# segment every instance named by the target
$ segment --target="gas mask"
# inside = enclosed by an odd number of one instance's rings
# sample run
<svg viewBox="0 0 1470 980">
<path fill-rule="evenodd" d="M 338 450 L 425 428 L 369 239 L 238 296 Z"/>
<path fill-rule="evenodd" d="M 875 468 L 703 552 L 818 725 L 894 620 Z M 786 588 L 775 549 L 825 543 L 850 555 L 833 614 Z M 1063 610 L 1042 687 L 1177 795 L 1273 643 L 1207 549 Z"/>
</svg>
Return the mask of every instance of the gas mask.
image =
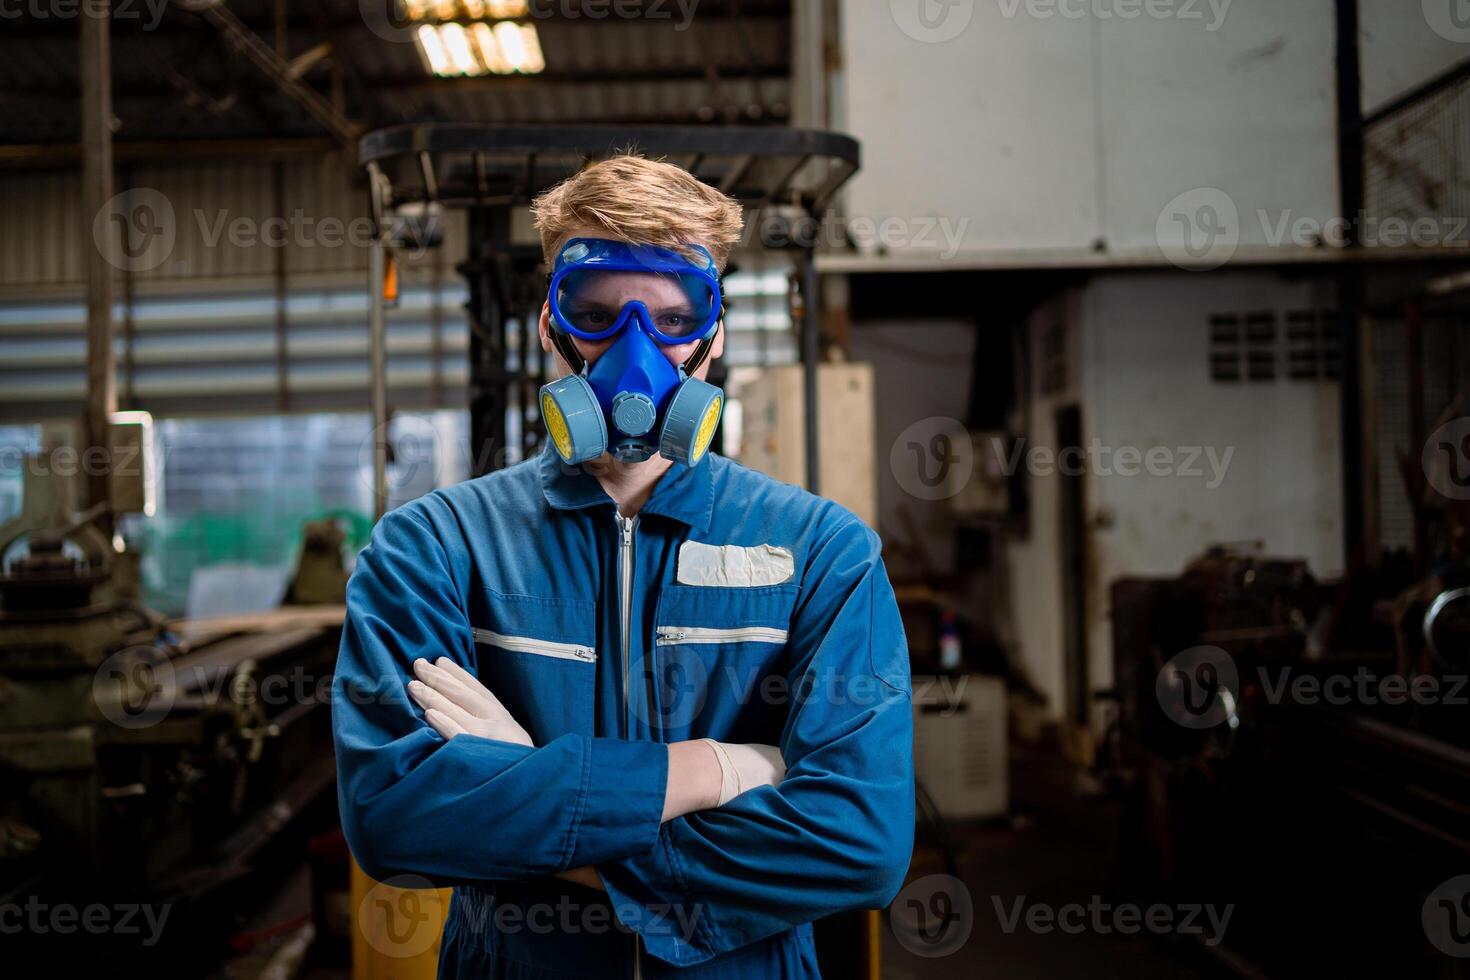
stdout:
<svg viewBox="0 0 1470 980">
<path fill-rule="evenodd" d="M 723 311 L 721 286 L 713 258 L 696 245 L 697 260 L 668 249 L 600 239 L 571 239 L 559 252 L 548 284 L 552 343 L 574 372 L 541 388 L 541 409 L 551 443 L 566 464 L 579 464 L 608 452 L 622 462 L 644 462 L 656 452 L 673 461 L 693 465 L 704 459 L 720 418 L 724 401 L 722 389 L 690 376 L 707 357 Z M 593 364 L 584 360 L 570 339 L 574 337 L 589 342 L 612 341 Z M 687 360 L 676 366 L 665 356 L 664 347 L 699 342 Z"/>
</svg>

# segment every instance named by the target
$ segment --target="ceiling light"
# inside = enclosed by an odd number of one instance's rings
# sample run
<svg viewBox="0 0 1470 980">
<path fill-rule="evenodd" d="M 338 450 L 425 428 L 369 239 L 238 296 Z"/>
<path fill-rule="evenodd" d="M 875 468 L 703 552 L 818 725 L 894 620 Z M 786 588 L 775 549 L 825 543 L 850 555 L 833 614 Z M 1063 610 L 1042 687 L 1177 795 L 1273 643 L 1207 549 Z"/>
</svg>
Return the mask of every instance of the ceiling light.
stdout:
<svg viewBox="0 0 1470 980">
<path fill-rule="evenodd" d="M 536 26 L 532 24 L 527 24 L 522 26 L 522 36 L 524 40 L 528 59 L 522 69 L 524 73 L 535 74 L 545 71 L 545 63 Z"/>
<path fill-rule="evenodd" d="M 540 73 L 545 66 L 535 25 L 519 25 L 504 20 L 495 25 L 494 34 L 501 52 L 506 60 L 515 71 L 531 74 Z"/>
<path fill-rule="evenodd" d="M 437 75 L 449 75 L 455 73 L 448 55 L 435 27 L 425 24 L 416 29 L 416 37 L 421 51 L 427 60 L 431 71 Z"/>
<path fill-rule="evenodd" d="M 498 43 L 490 26 L 483 22 L 477 22 L 471 26 L 471 33 L 477 47 L 481 60 L 492 73 L 499 74 L 508 74 L 514 70 L 501 53 Z"/>
<path fill-rule="evenodd" d="M 476 58 L 471 47 L 469 36 L 461 25 L 454 23 L 440 24 L 439 35 L 456 73 L 466 75 L 480 75 L 484 70 Z"/>
</svg>

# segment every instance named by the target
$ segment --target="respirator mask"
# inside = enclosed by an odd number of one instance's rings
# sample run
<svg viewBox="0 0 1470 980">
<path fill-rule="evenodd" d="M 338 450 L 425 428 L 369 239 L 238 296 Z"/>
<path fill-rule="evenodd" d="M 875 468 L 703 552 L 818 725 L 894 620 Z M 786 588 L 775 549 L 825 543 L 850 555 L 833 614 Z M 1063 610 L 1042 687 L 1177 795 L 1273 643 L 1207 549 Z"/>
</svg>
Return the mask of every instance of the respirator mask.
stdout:
<svg viewBox="0 0 1470 980">
<path fill-rule="evenodd" d="M 722 316 L 723 300 L 718 270 L 708 251 L 696 245 L 694 259 L 670 249 L 600 239 L 580 238 L 569 240 L 557 255 L 549 281 L 548 301 L 552 342 L 574 373 L 541 387 L 540 406 L 551 443 L 565 464 L 579 464 L 609 452 L 621 462 L 642 462 L 657 452 L 672 461 L 694 465 L 705 457 L 724 406 L 723 390 L 691 376 L 708 355 Z M 577 352 L 571 337 L 592 343 L 612 341 L 592 364 Z M 675 366 L 665 355 L 664 348 L 698 342 L 686 361 Z"/>
</svg>

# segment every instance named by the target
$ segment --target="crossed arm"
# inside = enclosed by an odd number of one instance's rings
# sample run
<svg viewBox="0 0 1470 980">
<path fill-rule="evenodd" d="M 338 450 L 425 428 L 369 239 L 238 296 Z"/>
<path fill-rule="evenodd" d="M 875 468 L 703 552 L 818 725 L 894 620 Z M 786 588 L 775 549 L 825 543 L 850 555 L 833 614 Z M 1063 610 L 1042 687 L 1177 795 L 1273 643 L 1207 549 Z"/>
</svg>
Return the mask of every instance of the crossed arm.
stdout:
<svg viewBox="0 0 1470 980">
<path fill-rule="evenodd" d="M 777 747 L 765 745 L 729 745 L 706 738 L 672 743 L 668 747 L 668 768 L 661 824 L 694 811 L 717 808 L 743 792 L 762 786 L 778 786 L 786 768 Z M 433 662 L 424 657 L 413 662 L 414 679 L 406 687 L 412 700 L 425 711 L 425 721 L 447 741 L 466 734 L 535 748 L 532 738 L 497 698 L 476 677 L 449 658 L 442 657 Z M 587 867 L 563 872 L 560 876 L 602 889 L 601 879 Z"/>
<path fill-rule="evenodd" d="M 444 884 L 583 874 L 593 866 L 620 917 L 629 909 L 678 908 L 699 925 L 693 937 L 657 932 L 658 922 L 623 921 L 644 936 L 649 953 L 677 966 L 689 965 L 845 908 L 882 907 L 898 889 L 906 870 L 913 832 L 912 728 L 907 656 L 892 590 L 882 569 L 876 536 L 857 523 L 823 530 L 814 542 L 791 623 L 787 680 L 793 692 L 815 692 L 792 700 L 779 744 L 787 773 L 711 809 L 710 745 L 627 740 L 567 734 L 539 746 L 476 735 L 474 724 L 503 724 L 487 701 L 488 719 L 436 701 L 427 725 L 405 690 L 425 658 L 469 665 L 475 658 L 462 598 L 472 578 L 469 555 L 453 539 L 454 515 L 402 508 L 380 521 L 349 585 L 348 611 L 334 684 L 333 721 L 342 823 L 353 852 L 367 873 L 379 879 L 410 873 Z"/>
</svg>

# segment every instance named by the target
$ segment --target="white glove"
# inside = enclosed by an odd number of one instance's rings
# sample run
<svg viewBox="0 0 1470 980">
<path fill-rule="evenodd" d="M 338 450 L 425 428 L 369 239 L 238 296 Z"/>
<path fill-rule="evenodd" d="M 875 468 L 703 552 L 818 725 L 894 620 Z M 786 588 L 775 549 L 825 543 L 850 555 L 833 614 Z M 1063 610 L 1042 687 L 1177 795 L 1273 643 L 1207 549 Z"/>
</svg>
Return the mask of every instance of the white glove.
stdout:
<svg viewBox="0 0 1470 980">
<path fill-rule="evenodd" d="M 701 739 L 712 748 L 721 767 L 721 791 L 716 807 L 723 806 L 736 796 L 760 786 L 778 786 L 785 776 L 786 767 L 779 749 L 773 745 L 723 743 L 707 738 Z"/>
<path fill-rule="evenodd" d="M 425 720 L 446 740 L 460 734 L 472 734 L 495 740 L 515 743 L 534 747 L 531 737 L 494 695 L 475 677 L 450 658 L 442 657 L 433 663 L 426 659 L 415 660 L 413 666 L 417 679 L 408 683 L 408 691 L 413 700 L 425 710 Z"/>
</svg>

